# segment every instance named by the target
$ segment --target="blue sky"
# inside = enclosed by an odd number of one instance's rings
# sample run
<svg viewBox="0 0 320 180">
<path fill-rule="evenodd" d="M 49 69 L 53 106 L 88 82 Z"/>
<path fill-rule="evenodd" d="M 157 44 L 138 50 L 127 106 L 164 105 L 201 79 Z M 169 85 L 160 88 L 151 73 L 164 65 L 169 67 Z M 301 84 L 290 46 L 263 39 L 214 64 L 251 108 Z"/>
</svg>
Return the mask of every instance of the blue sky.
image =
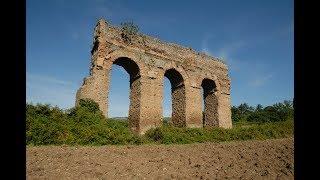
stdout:
<svg viewBox="0 0 320 180">
<path fill-rule="evenodd" d="M 93 29 L 98 19 L 103 18 L 112 24 L 118 26 L 123 21 L 132 21 L 139 26 L 141 32 L 161 39 L 167 42 L 172 42 L 204 52 L 216 57 L 224 58 L 229 66 L 229 74 L 231 78 L 231 105 L 238 105 L 245 102 L 254 106 L 260 103 L 265 106 L 285 100 L 292 100 L 294 92 L 293 25 L 293 0 L 267 0 L 226 0 L 222 1 L 206 0 L 193 1 L 189 0 L 183 1 L 174 1 L 120 0 L 116 1 L 106 0 L 54 0 L 50 1 L 34 0 L 27 0 L 26 29 L 27 42 L 26 46 L 27 76 L 26 83 L 27 87 L 26 91 L 27 102 L 38 103 L 48 103 L 64 108 L 69 108 L 74 106 L 76 90 L 81 86 L 84 77 L 88 76 L 89 72 L 90 54 L 93 36 Z M 111 73 L 112 77 L 109 98 L 109 116 L 127 116 L 129 104 L 129 75 L 121 68 L 114 65 Z M 170 116 L 171 110 L 170 82 L 165 78 L 164 83 L 164 116 Z"/>
</svg>

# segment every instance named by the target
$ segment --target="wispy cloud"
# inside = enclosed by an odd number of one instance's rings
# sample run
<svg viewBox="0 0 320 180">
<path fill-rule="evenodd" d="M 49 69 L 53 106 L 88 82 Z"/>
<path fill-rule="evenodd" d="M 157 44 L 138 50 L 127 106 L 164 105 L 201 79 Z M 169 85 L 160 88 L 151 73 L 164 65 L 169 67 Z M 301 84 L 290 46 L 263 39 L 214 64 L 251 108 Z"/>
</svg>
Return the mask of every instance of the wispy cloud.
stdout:
<svg viewBox="0 0 320 180">
<path fill-rule="evenodd" d="M 245 42 L 240 40 L 228 43 L 224 43 L 222 47 L 216 49 L 210 48 L 209 43 L 213 38 L 214 36 L 211 34 L 206 34 L 203 38 L 201 42 L 201 51 L 211 56 L 220 58 L 226 61 L 229 65 L 233 70 L 239 69 L 239 65 L 238 67 L 239 62 L 236 61 L 237 57 L 235 57 L 235 53 L 240 50 L 247 45 L 246 44 Z"/>
<path fill-rule="evenodd" d="M 27 79 L 27 83 L 28 81 L 28 80 L 32 82 L 36 81 L 41 82 L 51 83 L 55 84 L 66 85 L 72 85 L 73 83 L 68 81 L 62 80 L 60 80 L 56 78 L 49 76 L 36 74 L 28 73 L 28 71 L 26 75 Z"/>
<path fill-rule="evenodd" d="M 213 38 L 213 35 L 212 34 L 208 34 L 206 35 L 205 35 L 201 42 L 201 51 L 211 56 L 214 56 L 212 52 L 212 51 L 209 50 L 209 46 L 208 44 L 209 40 Z"/>
<path fill-rule="evenodd" d="M 253 79 L 250 81 L 249 80 L 249 85 L 253 87 L 259 87 L 265 85 L 268 81 L 269 80 L 273 77 L 273 74 L 269 74 L 262 76 L 258 76 Z"/>
<path fill-rule="evenodd" d="M 244 47 L 247 44 L 243 41 L 236 41 L 234 42 L 228 43 L 224 46 L 219 49 L 218 48 L 217 55 L 217 56 L 223 59 L 227 60 L 237 51 Z"/>
<path fill-rule="evenodd" d="M 76 91 L 78 86 L 74 83 L 49 76 L 46 75 L 36 74 L 27 73 L 27 77 L 26 84 L 27 95 L 26 97 L 27 102 L 38 103 L 48 103 L 54 105 L 56 105 L 62 108 L 69 108 L 74 106 L 75 96 Z"/>
</svg>

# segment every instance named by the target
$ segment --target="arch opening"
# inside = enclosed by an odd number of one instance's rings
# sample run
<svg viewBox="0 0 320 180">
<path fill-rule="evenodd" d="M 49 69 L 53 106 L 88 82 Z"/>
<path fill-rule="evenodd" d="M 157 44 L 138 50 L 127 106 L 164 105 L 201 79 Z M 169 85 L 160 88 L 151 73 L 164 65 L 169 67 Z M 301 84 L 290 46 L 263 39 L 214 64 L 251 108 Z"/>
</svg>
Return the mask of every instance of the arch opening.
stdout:
<svg viewBox="0 0 320 180">
<path fill-rule="evenodd" d="M 112 63 L 114 64 L 123 67 L 129 75 L 130 77 L 130 86 L 136 79 L 140 78 L 140 70 L 138 66 L 134 61 L 129 58 L 125 57 L 122 57 L 117 59 Z"/>
<path fill-rule="evenodd" d="M 186 106 L 186 102 L 185 89 L 184 80 L 182 76 L 177 70 L 173 69 L 168 69 L 164 74 L 164 78 L 166 77 L 170 81 L 171 87 L 171 98 L 172 106 L 171 117 L 171 121 L 172 125 L 179 127 L 183 127 L 186 126 L 186 114 L 185 110 Z"/>
<path fill-rule="evenodd" d="M 129 75 L 129 104 L 128 121 L 130 129 L 134 131 L 138 131 L 139 125 L 139 118 L 140 108 L 139 110 L 140 104 L 140 94 L 141 90 L 140 89 L 140 85 L 139 81 L 141 76 L 140 75 L 140 71 L 139 67 L 132 59 L 125 57 L 120 57 L 114 61 L 112 66 L 116 65 L 122 67 Z M 118 81 L 117 84 L 119 88 L 125 88 L 120 86 L 122 85 L 118 85 Z M 115 93 L 121 93 L 121 90 L 119 89 L 120 90 Z M 122 105 L 117 107 L 122 108 Z M 121 72 L 117 74 L 121 75 Z M 118 77 L 117 79 L 123 79 Z M 110 107 L 113 105 L 111 104 L 108 105 L 112 105 L 108 107 Z M 110 78 L 113 79 L 113 77 Z M 111 70 L 113 69 L 112 67 Z M 123 110 L 122 113 L 123 115 Z"/>
<path fill-rule="evenodd" d="M 208 79 L 204 79 L 201 84 L 203 92 L 203 107 L 204 105 L 203 111 L 203 125 L 204 127 L 208 126 L 212 127 L 216 127 L 219 125 L 218 118 L 218 105 L 217 92 L 217 88 L 216 83 L 212 80 Z"/>
</svg>

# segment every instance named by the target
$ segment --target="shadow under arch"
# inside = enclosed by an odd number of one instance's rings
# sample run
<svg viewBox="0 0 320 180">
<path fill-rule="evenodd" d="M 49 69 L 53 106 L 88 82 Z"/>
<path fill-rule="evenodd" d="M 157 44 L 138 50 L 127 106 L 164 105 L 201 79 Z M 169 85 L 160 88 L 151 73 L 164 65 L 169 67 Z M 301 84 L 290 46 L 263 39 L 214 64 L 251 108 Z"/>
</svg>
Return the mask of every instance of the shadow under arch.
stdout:
<svg viewBox="0 0 320 180">
<path fill-rule="evenodd" d="M 182 76 L 178 71 L 173 68 L 172 68 L 165 71 L 164 76 L 168 78 L 171 84 L 171 90 L 172 108 L 172 112 L 171 121 L 173 125 L 178 127 L 182 127 L 186 126 L 186 102 L 185 85 L 184 80 Z"/>
<path fill-rule="evenodd" d="M 139 129 L 140 107 L 141 102 L 140 101 L 141 93 L 140 78 L 141 80 L 140 69 L 139 67 L 135 61 L 127 57 L 119 57 L 113 61 L 113 64 L 123 67 L 130 77 L 130 90 L 129 97 L 130 101 L 128 117 L 129 128 L 136 133 Z"/>
<path fill-rule="evenodd" d="M 136 79 L 140 78 L 140 69 L 138 65 L 131 59 L 127 57 L 120 57 L 113 61 L 113 64 L 123 67 L 129 75 L 130 77 L 130 86 Z"/>
<path fill-rule="evenodd" d="M 206 127 L 218 127 L 219 124 L 218 119 L 218 103 L 217 92 L 218 90 L 216 82 L 210 79 L 204 78 L 201 84 L 201 85 L 203 89 L 204 108 L 203 119 L 203 126 Z"/>
</svg>

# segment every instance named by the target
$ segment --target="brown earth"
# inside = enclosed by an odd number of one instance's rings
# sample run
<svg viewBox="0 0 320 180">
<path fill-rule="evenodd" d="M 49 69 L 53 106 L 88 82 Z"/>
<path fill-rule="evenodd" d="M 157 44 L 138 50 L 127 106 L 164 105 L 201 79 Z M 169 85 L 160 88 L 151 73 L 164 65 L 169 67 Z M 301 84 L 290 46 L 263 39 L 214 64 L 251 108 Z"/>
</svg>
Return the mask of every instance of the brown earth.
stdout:
<svg viewBox="0 0 320 180">
<path fill-rule="evenodd" d="M 75 147 L 65 146 L 51 146 L 27 147 L 27 179 L 130 179 L 294 179 L 294 138 L 286 138 L 261 141 L 246 141 L 215 143 L 208 143 L 181 145 L 151 145 L 129 146 L 109 146 L 91 147 L 79 146 Z"/>
</svg>

